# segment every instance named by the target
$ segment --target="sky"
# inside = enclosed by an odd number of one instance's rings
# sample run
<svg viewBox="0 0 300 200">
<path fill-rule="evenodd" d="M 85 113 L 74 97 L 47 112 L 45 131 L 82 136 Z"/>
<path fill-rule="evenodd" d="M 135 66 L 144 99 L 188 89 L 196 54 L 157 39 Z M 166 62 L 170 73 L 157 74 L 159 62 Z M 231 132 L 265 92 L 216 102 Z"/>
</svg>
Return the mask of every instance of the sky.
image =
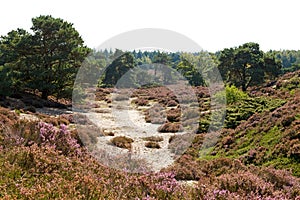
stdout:
<svg viewBox="0 0 300 200">
<path fill-rule="evenodd" d="M 65 20 L 74 24 L 74 26 L 80 34 L 88 47 L 95 48 L 107 40 L 119 34 L 136 29 L 145 28 L 159 28 L 166 29 L 180 33 L 193 40 L 205 50 L 212 52 L 240 45 L 247 42 L 258 42 L 263 51 L 289 49 L 300 50 L 300 4 L 298 0 L 240 0 L 153 0 L 149 1 L 141 0 L 86 0 L 82 1 L 74 0 L 28 0 L 24 1 L 20 0 L 6 0 L 1 2 L 0 23 L 0 35 L 5 35 L 10 31 L 18 28 L 22 28 L 29 31 L 32 25 L 31 19 L 40 15 L 51 15 Z"/>
</svg>

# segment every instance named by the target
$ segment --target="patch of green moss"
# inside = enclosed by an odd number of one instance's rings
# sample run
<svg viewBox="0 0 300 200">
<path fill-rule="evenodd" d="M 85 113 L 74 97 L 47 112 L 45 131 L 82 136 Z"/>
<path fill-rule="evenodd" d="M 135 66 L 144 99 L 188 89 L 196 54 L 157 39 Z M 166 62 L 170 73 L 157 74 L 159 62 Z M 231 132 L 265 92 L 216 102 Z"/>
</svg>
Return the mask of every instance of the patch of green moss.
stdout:
<svg viewBox="0 0 300 200">
<path fill-rule="evenodd" d="M 260 113 L 266 111 L 272 111 L 281 106 L 285 103 L 285 101 L 281 99 L 275 99 L 263 97 L 259 97 L 255 98 L 248 98 L 243 100 L 227 106 L 226 110 L 225 127 L 228 128 L 235 128 L 242 122 L 246 120 L 255 113 Z"/>
<path fill-rule="evenodd" d="M 262 133 L 261 137 L 260 138 L 259 143 L 261 146 L 268 147 L 273 147 L 280 142 L 281 137 L 282 139 L 282 134 L 280 132 L 279 128 L 276 126 L 272 127 L 267 133 Z"/>
<path fill-rule="evenodd" d="M 278 169 L 288 169 L 292 170 L 293 175 L 299 177 L 300 177 L 300 163 L 296 161 L 291 158 L 284 157 L 280 157 L 275 159 L 274 159 L 264 163 L 263 166 L 273 166 Z"/>
</svg>

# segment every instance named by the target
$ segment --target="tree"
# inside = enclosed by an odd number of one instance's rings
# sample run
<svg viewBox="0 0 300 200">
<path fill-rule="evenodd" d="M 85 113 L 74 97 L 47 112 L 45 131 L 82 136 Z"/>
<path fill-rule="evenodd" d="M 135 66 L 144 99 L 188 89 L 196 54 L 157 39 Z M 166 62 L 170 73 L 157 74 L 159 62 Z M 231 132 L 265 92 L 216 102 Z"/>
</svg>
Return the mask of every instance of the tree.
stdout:
<svg viewBox="0 0 300 200">
<path fill-rule="evenodd" d="M 269 80 L 273 80 L 274 79 L 280 75 L 282 66 L 282 62 L 281 61 L 276 59 L 274 55 L 270 54 L 265 54 L 264 58 L 265 78 L 265 79 Z"/>
<path fill-rule="evenodd" d="M 133 55 L 129 52 L 121 53 L 120 50 L 116 50 L 115 55 L 112 57 L 115 58 L 112 62 L 106 69 L 103 80 L 102 79 L 101 84 L 107 87 L 115 86 L 122 77 L 124 75 L 131 69 L 135 67 L 136 65 L 135 59 L 134 59 Z M 131 80 L 131 77 L 125 77 L 130 79 L 128 83 L 129 84 L 133 82 L 133 80 Z"/>
<path fill-rule="evenodd" d="M 188 59 L 186 59 L 184 55 L 182 57 L 181 55 L 181 60 L 178 64 L 177 66 L 177 70 L 188 80 L 191 85 L 196 86 L 201 86 L 205 85 L 205 83 L 201 73 Z"/>
<path fill-rule="evenodd" d="M 160 70 L 162 74 L 161 73 L 162 79 L 163 84 L 166 84 L 171 83 L 172 79 L 173 81 L 172 70 L 170 67 L 171 63 L 171 59 L 169 55 L 167 53 L 163 52 L 159 52 L 154 56 L 153 60 L 154 66 L 154 76 L 157 76 L 157 71 Z"/>
<path fill-rule="evenodd" d="M 270 51 L 266 53 L 269 55 L 271 55 L 271 57 L 275 57 L 275 59 L 281 61 L 282 66 L 281 69 L 281 73 L 283 74 L 288 72 L 292 72 L 300 69 L 300 51 L 290 50 L 285 50 L 281 51 Z"/>
<path fill-rule="evenodd" d="M 27 54 L 30 48 L 25 41 L 31 37 L 29 33 L 22 29 L 18 29 L 10 32 L 5 36 L 1 36 L 0 45 L 0 62 L 1 70 L 0 74 L 3 84 L 2 84 L 0 93 L 3 95 L 8 95 L 16 92 L 16 91 L 20 90 L 24 80 L 29 76 L 30 69 L 27 64 L 28 64 Z M 21 68 L 25 72 L 21 74 Z"/>
<path fill-rule="evenodd" d="M 50 95 L 55 95 L 57 98 L 62 97 L 70 97 L 76 74 L 85 56 L 89 53 L 90 49 L 85 46 L 83 41 L 79 34 L 75 29 L 72 24 L 65 21 L 59 18 L 54 18 L 48 15 L 49 16 L 40 16 L 32 19 L 33 26 L 32 27 L 33 34 L 30 34 L 23 30 L 11 31 L 7 36 L 2 38 L 1 43 L 1 49 L 5 49 L 5 54 L 4 63 L 11 66 L 11 69 L 19 73 L 22 84 L 22 88 L 37 89 L 42 93 L 42 98 L 46 99 Z"/>
<path fill-rule="evenodd" d="M 270 59 L 264 58 L 264 54 L 259 48 L 259 44 L 255 43 L 246 43 L 236 48 L 224 49 L 221 53 L 219 60 L 219 64 L 218 68 L 226 82 L 230 84 L 233 84 L 238 87 L 241 87 L 244 92 L 249 86 L 257 85 L 264 82 L 264 81 L 268 72 L 276 76 L 276 73 L 274 73 L 278 67 L 277 62 L 271 64 Z"/>
</svg>

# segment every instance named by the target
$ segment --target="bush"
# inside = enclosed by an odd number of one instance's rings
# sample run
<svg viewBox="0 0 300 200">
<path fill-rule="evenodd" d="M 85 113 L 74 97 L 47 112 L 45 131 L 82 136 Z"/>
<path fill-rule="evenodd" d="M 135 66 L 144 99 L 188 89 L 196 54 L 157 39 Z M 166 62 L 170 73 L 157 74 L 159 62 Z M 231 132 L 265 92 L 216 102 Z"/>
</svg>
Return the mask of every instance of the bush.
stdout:
<svg viewBox="0 0 300 200">
<path fill-rule="evenodd" d="M 123 148 L 130 150 L 132 147 L 131 143 L 133 142 L 133 139 L 129 138 L 125 136 L 118 136 L 111 139 L 112 144 L 113 144 L 118 147 Z"/>
<path fill-rule="evenodd" d="M 158 149 L 161 148 L 159 144 L 156 142 L 150 141 L 146 143 L 145 142 L 145 147 L 150 148 L 154 148 Z"/>
<path fill-rule="evenodd" d="M 102 136 L 104 135 L 101 129 L 98 127 L 94 125 L 77 125 L 77 129 L 74 131 L 77 131 L 77 134 L 80 139 L 81 143 L 85 145 L 86 146 L 88 146 L 96 144 L 98 141 L 98 137 Z"/>
<path fill-rule="evenodd" d="M 179 122 L 181 118 L 181 110 L 177 108 L 175 109 L 173 108 L 167 111 L 167 120 L 170 122 Z"/>
<path fill-rule="evenodd" d="M 248 97 L 248 95 L 244 92 L 240 90 L 234 86 L 226 86 L 225 91 L 226 89 L 226 100 L 228 104 L 230 104 L 236 102 L 237 102 L 244 99 Z"/>
<path fill-rule="evenodd" d="M 170 122 L 168 122 L 164 124 L 158 128 L 158 131 L 161 132 L 165 133 L 168 132 L 174 133 L 183 131 L 183 127 L 181 123 L 176 122 L 172 123 Z"/>
<path fill-rule="evenodd" d="M 149 137 L 142 138 L 144 139 L 142 140 L 155 142 L 159 142 L 163 141 L 163 137 L 159 136 L 151 136 Z"/>
<path fill-rule="evenodd" d="M 146 99 L 142 98 L 138 98 L 138 99 L 133 100 L 133 103 L 139 106 L 145 106 L 149 105 L 149 101 Z"/>
<path fill-rule="evenodd" d="M 224 91 L 223 91 L 216 93 L 215 97 L 217 102 L 225 102 L 224 96 L 225 97 L 226 94 L 226 103 L 228 104 L 232 104 L 236 102 L 237 102 L 249 97 L 248 96 L 247 93 L 244 92 L 240 90 L 234 86 L 233 85 L 231 86 L 226 86 L 225 91 L 225 95 L 224 95 Z"/>
<path fill-rule="evenodd" d="M 198 107 L 194 107 L 196 108 L 188 108 L 183 110 L 183 119 L 185 120 L 192 119 L 198 117 L 200 117 L 200 112 L 198 111 Z"/>
<path fill-rule="evenodd" d="M 174 100 L 169 100 L 167 104 L 167 107 L 171 107 L 176 106 L 179 104 Z"/>
<path fill-rule="evenodd" d="M 61 152 L 65 155 L 74 154 L 80 154 L 80 146 L 77 140 L 73 137 L 72 133 L 68 130 L 66 125 L 62 124 L 61 124 L 59 128 L 54 127 L 52 124 L 48 124 L 43 122 L 39 122 L 37 127 L 39 130 L 40 141 L 42 145 L 48 145 L 52 146 L 56 149 Z"/>
</svg>

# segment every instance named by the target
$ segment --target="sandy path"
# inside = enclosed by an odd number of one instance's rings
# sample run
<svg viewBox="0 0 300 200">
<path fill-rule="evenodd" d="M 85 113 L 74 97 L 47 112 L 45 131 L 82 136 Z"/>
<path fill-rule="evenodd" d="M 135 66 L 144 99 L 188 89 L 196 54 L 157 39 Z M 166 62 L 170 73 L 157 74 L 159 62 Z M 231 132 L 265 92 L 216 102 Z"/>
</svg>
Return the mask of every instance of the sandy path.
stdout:
<svg viewBox="0 0 300 200">
<path fill-rule="evenodd" d="M 174 161 L 174 154 L 168 149 L 169 139 L 175 133 L 158 133 L 157 128 L 161 125 L 157 124 L 146 123 L 143 113 L 135 108 L 130 103 L 132 99 L 122 101 L 113 101 L 110 109 L 105 102 L 97 102 L 102 107 L 93 109 L 92 111 L 86 114 L 90 120 L 105 132 L 113 132 L 114 136 L 106 136 L 98 137 L 97 149 L 101 152 L 104 150 L 111 156 L 108 161 L 101 160 L 112 165 L 111 160 L 122 156 L 129 157 L 134 160 L 137 159 L 146 162 L 146 167 L 151 171 L 157 171 L 172 164 Z M 111 145 L 109 141 L 116 136 L 126 136 L 131 138 L 134 140 L 131 151 Z M 145 147 L 146 141 L 143 140 L 144 137 L 148 137 L 150 136 L 159 136 L 163 137 L 163 141 L 159 143 L 161 149 L 154 149 Z M 176 133 L 177 134 L 184 134 L 184 132 Z M 114 161 L 118 163 L 118 160 Z M 134 171 L 138 169 L 133 169 Z"/>
</svg>

